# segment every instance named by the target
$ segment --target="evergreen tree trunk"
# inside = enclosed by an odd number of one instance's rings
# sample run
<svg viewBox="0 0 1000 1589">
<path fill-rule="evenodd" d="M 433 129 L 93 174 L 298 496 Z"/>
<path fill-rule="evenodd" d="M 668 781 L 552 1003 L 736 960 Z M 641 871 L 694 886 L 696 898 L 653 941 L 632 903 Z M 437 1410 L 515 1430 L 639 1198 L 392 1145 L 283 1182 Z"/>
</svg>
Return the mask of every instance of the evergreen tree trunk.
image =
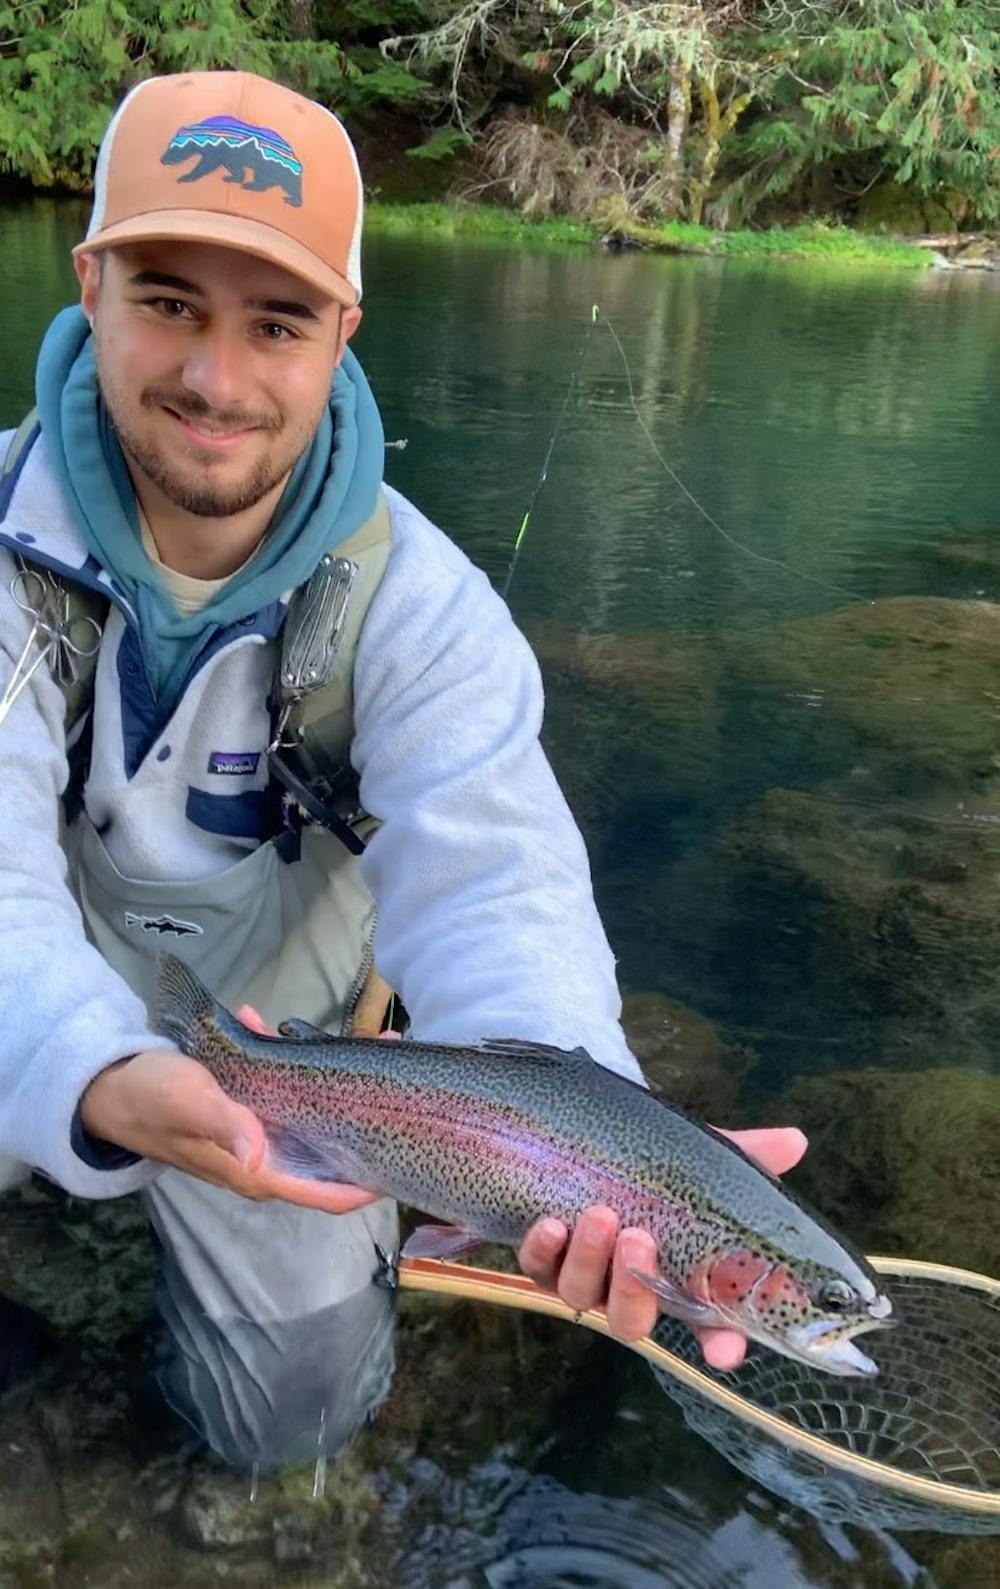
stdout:
<svg viewBox="0 0 1000 1589">
<path fill-rule="evenodd" d="M 715 177 L 723 141 L 754 97 L 748 92 L 735 96 L 722 114 L 714 81 L 708 77 L 700 83 L 703 147 L 700 174 L 690 182 L 689 218 L 696 223 L 701 223 L 704 205 Z"/>
<path fill-rule="evenodd" d="M 664 165 L 664 216 L 669 219 L 676 217 L 681 207 L 685 175 L 685 148 L 691 108 L 691 86 L 689 66 L 679 58 L 672 63 L 670 71 L 670 89 L 668 97 L 668 124 Z"/>
<path fill-rule="evenodd" d="M 311 41 L 315 39 L 316 33 L 315 0 L 289 0 L 289 30 L 291 38 L 296 41 Z"/>
</svg>

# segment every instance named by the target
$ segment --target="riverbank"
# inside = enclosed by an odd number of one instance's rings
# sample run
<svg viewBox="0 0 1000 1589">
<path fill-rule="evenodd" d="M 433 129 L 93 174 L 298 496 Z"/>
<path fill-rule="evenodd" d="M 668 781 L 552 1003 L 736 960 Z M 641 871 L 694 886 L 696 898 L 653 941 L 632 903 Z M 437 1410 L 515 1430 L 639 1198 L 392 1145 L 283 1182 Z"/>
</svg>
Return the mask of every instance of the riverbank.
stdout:
<svg viewBox="0 0 1000 1589">
<path fill-rule="evenodd" d="M 850 265 L 876 265 L 890 268 L 927 269 L 931 262 L 930 251 L 899 239 L 862 234 L 847 227 L 814 222 L 781 229 L 718 231 L 684 222 L 665 222 L 659 225 L 624 222 L 610 230 L 592 222 L 562 218 L 534 220 L 499 206 L 448 203 L 389 203 L 375 200 L 366 207 L 366 228 L 379 233 L 447 236 L 624 249 L 715 257 L 740 257 L 811 260 Z"/>
</svg>

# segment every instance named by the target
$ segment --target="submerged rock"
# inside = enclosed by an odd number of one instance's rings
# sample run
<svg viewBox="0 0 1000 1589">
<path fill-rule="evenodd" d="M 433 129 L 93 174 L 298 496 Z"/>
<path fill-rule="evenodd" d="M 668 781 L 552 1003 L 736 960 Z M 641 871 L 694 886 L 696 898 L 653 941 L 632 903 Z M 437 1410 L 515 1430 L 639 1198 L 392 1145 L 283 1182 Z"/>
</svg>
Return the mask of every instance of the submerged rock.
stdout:
<svg viewBox="0 0 1000 1589">
<path fill-rule="evenodd" d="M 810 1150 L 792 1178 L 797 1189 L 824 1211 L 837 1227 L 849 1232 L 870 1251 L 957 1265 L 1000 1278 L 1000 1232 L 995 1215 L 1000 1205 L 1000 1078 L 959 1069 L 908 1072 L 871 1069 L 795 1080 L 776 1104 L 783 1118 L 796 1119 L 810 1138 Z"/>
<path fill-rule="evenodd" d="M 718 838 L 715 846 L 745 913 L 758 917 L 752 952 L 761 979 L 780 976 L 787 990 L 834 1012 L 844 1033 L 865 1025 L 867 1045 L 888 1062 L 992 1064 L 1000 1037 L 1000 998 L 995 991 L 995 968 L 1000 962 L 1000 918 L 995 907 L 1000 880 L 1000 796 L 981 797 L 948 814 L 914 802 L 883 803 L 860 779 L 849 779 L 816 791 L 774 789 Z"/>
<path fill-rule="evenodd" d="M 538 626 L 529 635 L 545 671 L 554 684 L 565 679 L 613 702 L 618 758 L 628 753 L 621 736 L 637 710 L 641 715 L 644 748 L 661 757 L 666 791 L 707 789 L 706 777 L 725 772 L 725 762 L 742 749 L 728 738 L 733 726 L 727 720 L 735 691 L 770 703 L 764 727 L 776 749 L 786 739 L 833 775 L 860 762 L 885 789 L 968 789 L 1000 767 L 1000 605 L 988 601 L 918 596 L 859 603 L 758 630 L 711 634 L 658 632 L 601 634 Z"/>
<path fill-rule="evenodd" d="M 670 997 L 654 992 L 625 994 L 623 1001 L 622 1021 L 631 1050 L 639 1060 L 650 1087 L 668 1101 L 700 1119 L 726 1123 L 736 1118 L 741 1083 L 754 1062 L 749 1050 L 723 1042 L 717 1027 L 707 1018 Z"/>
<path fill-rule="evenodd" d="M 965 791 L 997 771 L 1000 742 L 1000 606 L 984 601 L 921 597 L 902 597 L 874 603 L 855 604 L 824 615 L 787 624 L 766 635 L 740 636 L 730 642 L 728 653 L 733 670 L 758 684 L 762 681 L 781 691 L 790 708 L 800 707 L 795 724 L 803 739 L 824 738 L 832 751 L 863 761 L 883 789 L 927 787 Z"/>
<path fill-rule="evenodd" d="M 962 564 L 979 570 L 995 572 L 1000 569 L 1000 534 L 994 533 L 992 536 L 980 539 L 966 539 L 959 541 L 946 540 L 933 548 L 933 556 L 945 562 Z"/>
</svg>

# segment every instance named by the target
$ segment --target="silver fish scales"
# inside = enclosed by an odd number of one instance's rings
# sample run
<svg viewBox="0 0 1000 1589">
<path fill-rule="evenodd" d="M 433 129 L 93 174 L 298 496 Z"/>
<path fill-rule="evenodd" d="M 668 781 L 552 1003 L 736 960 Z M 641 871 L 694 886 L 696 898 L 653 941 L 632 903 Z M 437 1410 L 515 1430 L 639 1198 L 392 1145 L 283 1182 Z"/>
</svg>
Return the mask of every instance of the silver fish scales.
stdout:
<svg viewBox="0 0 1000 1589">
<path fill-rule="evenodd" d="M 658 1243 L 659 1273 L 638 1276 L 656 1293 L 664 1310 L 692 1325 L 732 1327 L 784 1354 L 839 1375 L 877 1372 L 852 1338 L 887 1322 L 892 1306 L 873 1269 L 829 1225 L 725 1137 L 577 1052 L 501 1038 L 473 1046 L 334 1037 L 301 1021 L 285 1022 L 276 1037 L 258 1036 L 223 1008 L 179 958 L 166 954 L 160 959 L 160 1030 L 209 1069 L 229 1095 L 255 1112 L 265 1125 L 272 1165 L 306 1177 L 349 1181 L 416 1206 L 442 1223 L 417 1229 L 406 1253 L 452 1256 L 484 1239 L 517 1246 L 533 1222 L 549 1214 L 572 1225 L 583 1209 L 598 1203 L 614 1208 L 622 1224 L 649 1230 Z"/>
</svg>

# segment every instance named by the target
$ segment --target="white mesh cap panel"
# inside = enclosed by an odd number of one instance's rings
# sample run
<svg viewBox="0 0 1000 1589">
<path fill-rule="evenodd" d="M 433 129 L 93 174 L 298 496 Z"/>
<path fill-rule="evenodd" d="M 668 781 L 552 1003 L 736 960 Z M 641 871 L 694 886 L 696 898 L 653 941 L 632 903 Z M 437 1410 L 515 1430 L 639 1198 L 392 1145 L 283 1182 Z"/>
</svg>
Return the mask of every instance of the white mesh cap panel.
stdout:
<svg viewBox="0 0 1000 1589">
<path fill-rule="evenodd" d="M 355 223 L 348 253 L 346 273 L 348 281 L 357 293 L 360 301 L 362 293 L 361 264 L 361 246 L 363 225 L 364 195 L 362 178 L 355 148 L 340 118 L 328 109 L 327 113 L 335 124 L 347 148 L 357 187 L 357 205 Z"/>
<path fill-rule="evenodd" d="M 94 179 L 95 187 L 94 201 L 87 233 L 88 239 L 94 236 L 103 226 L 106 206 L 108 169 L 118 128 L 126 109 L 134 97 L 140 94 L 156 80 L 151 78 L 131 89 L 115 113 L 101 142 Z"/>
</svg>

